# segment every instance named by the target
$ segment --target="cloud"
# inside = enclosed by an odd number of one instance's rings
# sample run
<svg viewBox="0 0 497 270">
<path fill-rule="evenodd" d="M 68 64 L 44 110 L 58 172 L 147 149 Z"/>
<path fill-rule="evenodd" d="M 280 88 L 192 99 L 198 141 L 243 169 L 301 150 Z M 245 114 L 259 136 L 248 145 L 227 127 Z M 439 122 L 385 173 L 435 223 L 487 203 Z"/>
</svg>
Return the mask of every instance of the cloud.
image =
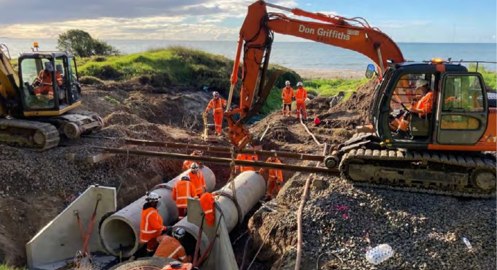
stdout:
<svg viewBox="0 0 497 270">
<path fill-rule="evenodd" d="M 386 21 L 375 23 L 371 23 L 372 28 L 373 27 L 378 27 L 379 29 L 386 28 L 402 28 L 414 26 L 420 26 L 427 25 L 431 23 L 431 21 L 427 20 L 407 20 L 405 21 Z"/>
</svg>

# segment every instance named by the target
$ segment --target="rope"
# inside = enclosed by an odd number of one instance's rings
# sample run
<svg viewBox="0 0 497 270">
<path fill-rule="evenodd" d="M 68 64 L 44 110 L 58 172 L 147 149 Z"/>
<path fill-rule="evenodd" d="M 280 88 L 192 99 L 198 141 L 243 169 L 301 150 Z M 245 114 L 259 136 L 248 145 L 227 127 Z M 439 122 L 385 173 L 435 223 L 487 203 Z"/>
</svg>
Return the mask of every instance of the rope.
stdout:
<svg viewBox="0 0 497 270">
<path fill-rule="evenodd" d="M 301 125 L 304 127 L 308 134 L 310 134 L 318 146 L 324 145 L 318 141 L 313 133 L 311 132 L 310 131 L 304 123 L 303 124 L 302 117 L 302 113 L 300 113 L 299 117 Z"/>
</svg>

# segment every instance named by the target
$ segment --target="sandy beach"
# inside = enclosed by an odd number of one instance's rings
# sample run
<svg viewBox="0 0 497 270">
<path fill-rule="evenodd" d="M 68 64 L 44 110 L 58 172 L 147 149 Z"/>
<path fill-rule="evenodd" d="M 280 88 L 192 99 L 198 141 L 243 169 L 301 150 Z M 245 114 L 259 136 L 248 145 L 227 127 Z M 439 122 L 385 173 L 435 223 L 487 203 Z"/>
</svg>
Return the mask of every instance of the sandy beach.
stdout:
<svg viewBox="0 0 497 270">
<path fill-rule="evenodd" d="M 297 72 L 303 79 L 334 79 L 338 78 L 345 79 L 360 79 L 365 78 L 365 71 L 352 69 L 315 69 L 297 68 L 292 69 Z"/>
</svg>

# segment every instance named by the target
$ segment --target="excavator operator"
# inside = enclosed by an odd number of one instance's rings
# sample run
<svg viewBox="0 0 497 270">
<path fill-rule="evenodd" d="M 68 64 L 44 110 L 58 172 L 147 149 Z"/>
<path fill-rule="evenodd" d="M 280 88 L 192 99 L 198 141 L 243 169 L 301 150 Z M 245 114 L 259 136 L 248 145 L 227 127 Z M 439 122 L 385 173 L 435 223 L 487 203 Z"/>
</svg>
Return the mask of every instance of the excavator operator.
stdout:
<svg viewBox="0 0 497 270">
<path fill-rule="evenodd" d="M 35 80 L 34 85 L 36 87 L 34 91 L 36 96 L 40 97 L 42 93 L 43 95 L 47 95 L 49 99 L 53 99 L 53 76 L 54 70 L 53 66 L 51 62 L 45 62 L 45 69 L 41 71 L 38 75 L 37 79 Z M 60 72 L 56 72 L 56 79 L 58 87 L 62 86 L 63 81 Z"/>
<path fill-rule="evenodd" d="M 211 108 L 213 111 L 214 122 L 217 135 L 221 135 L 222 131 L 223 112 L 223 108 L 226 108 L 227 104 L 227 101 L 219 97 L 219 93 L 216 91 L 213 92 L 213 99 L 211 99 L 204 113 L 208 113 Z"/>
</svg>

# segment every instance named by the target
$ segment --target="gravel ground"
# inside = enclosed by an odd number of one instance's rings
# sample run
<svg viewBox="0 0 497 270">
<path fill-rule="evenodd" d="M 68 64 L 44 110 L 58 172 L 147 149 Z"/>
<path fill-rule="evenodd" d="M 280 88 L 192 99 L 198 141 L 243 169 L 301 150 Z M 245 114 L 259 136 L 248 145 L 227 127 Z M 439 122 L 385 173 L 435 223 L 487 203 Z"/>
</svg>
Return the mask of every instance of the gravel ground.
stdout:
<svg viewBox="0 0 497 270">
<path fill-rule="evenodd" d="M 496 269 L 496 200 L 470 200 L 451 197 L 355 187 L 345 180 L 319 174 L 315 179 L 316 183 L 324 183 L 325 187 L 321 189 L 313 186 L 304 209 L 303 220 L 303 260 L 302 269 L 316 269 L 316 262 L 319 255 L 324 254 L 320 259 L 322 269 L 333 269 L 333 265 L 344 267 L 341 269 Z M 262 255 L 258 259 L 276 261 L 272 269 L 277 269 L 282 255 L 287 254 L 281 269 L 294 269 L 295 252 L 291 250 L 297 246 L 297 227 L 296 222 L 299 203 L 307 175 L 296 174 L 286 185 L 275 201 L 279 207 L 272 207 L 279 212 L 257 214 L 252 221 L 252 228 L 257 228 L 259 236 L 264 237 L 276 222 Z M 368 249 L 383 243 L 390 245 L 394 251 L 394 256 L 381 264 L 374 266 L 366 261 L 365 254 Z M 473 249 L 468 249 L 462 240 L 465 236 L 470 242 Z M 260 238 L 256 242 L 255 246 L 260 246 Z"/>
</svg>

